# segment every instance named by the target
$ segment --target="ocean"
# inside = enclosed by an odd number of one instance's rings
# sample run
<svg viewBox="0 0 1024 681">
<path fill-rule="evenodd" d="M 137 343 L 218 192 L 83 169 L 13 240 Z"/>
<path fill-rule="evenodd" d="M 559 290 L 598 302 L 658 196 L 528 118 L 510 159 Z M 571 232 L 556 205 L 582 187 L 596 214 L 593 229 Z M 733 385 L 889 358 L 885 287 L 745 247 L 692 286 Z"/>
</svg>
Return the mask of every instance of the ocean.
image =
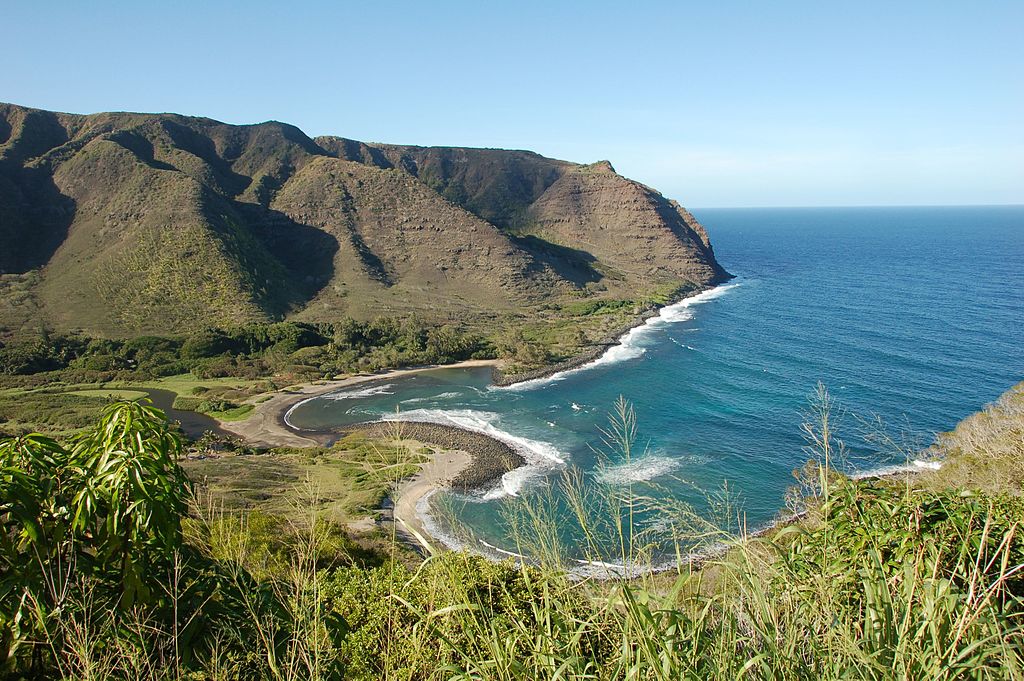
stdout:
<svg viewBox="0 0 1024 681">
<path fill-rule="evenodd" d="M 693 211 L 707 228 L 720 261 L 737 278 L 665 310 L 588 367 L 506 389 L 489 386 L 490 369 L 439 370 L 371 384 L 308 401 L 293 409 L 287 420 L 298 428 L 317 429 L 385 417 L 451 423 L 490 434 L 519 448 L 530 463 L 479 495 L 438 494 L 420 508 L 432 533 L 447 543 L 497 555 L 538 553 L 537 535 L 525 519 L 542 517 L 569 561 L 618 564 L 623 553 L 615 518 L 631 518 L 633 546 L 649 547 L 645 561 L 667 561 L 718 539 L 712 528 L 732 533 L 764 527 L 781 513 L 795 470 L 810 457 L 801 427 L 819 381 L 835 400 L 834 426 L 846 449 L 839 465 L 854 473 L 907 464 L 932 438 L 1024 378 L 1024 207 L 721 209 Z M 620 395 L 634 408 L 637 423 L 635 445 L 628 458 L 608 447 L 603 431 Z M 581 509 L 592 531 L 581 530 Z"/>
</svg>

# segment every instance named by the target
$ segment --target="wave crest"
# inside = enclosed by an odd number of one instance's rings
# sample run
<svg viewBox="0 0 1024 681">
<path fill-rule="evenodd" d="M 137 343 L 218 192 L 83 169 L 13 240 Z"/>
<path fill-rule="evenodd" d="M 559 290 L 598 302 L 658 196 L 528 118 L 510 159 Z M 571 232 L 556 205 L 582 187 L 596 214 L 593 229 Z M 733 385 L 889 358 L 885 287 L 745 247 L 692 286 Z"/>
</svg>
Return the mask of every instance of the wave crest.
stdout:
<svg viewBox="0 0 1024 681">
<path fill-rule="evenodd" d="M 597 359 L 577 367 L 556 373 L 546 377 L 521 382 L 512 385 L 491 388 L 497 390 L 529 390 L 562 380 L 569 376 L 601 366 L 638 358 L 646 352 L 646 348 L 640 343 L 650 334 L 666 325 L 689 320 L 694 317 L 690 307 L 718 298 L 741 284 L 737 282 L 721 285 L 662 308 L 657 316 L 647 319 L 644 323 L 629 330 L 618 340 L 617 344 L 609 348 Z"/>
<path fill-rule="evenodd" d="M 335 400 L 360 399 L 377 395 L 391 395 L 395 393 L 390 389 L 393 388 L 392 383 L 383 385 L 368 387 L 360 389 L 323 394 L 322 399 Z"/>
<path fill-rule="evenodd" d="M 680 464 L 678 460 L 662 456 L 650 455 L 627 462 L 603 467 L 594 473 L 596 479 L 602 483 L 612 485 L 623 485 L 635 482 L 646 482 L 667 474 L 679 468 Z"/>
<path fill-rule="evenodd" d="M 435 395 L 424 397 L 406 399 L 401 402 L 401 404 L 409 404 L 429 402 L 460 397 L 461 394 L 457 392 L 445 392 Z"/>
<path fill-rule="evenodd" d="M 522 455 L 526 462 L 525 466 L 505 473 L 496 487 L 483 495 L 482 500 L 490 500 L 508 496 L 517 496 L 528 480 L 546 471 L 565 466 L 565 456 L 552 444 L 515 435 L 496 426 L 498 414 L 490 412 L 467 410 L 416 409 L 382 416 L 382 420 L 400 420 L 448 425 L 483 434 L 508 445 Z"/>
</svg>

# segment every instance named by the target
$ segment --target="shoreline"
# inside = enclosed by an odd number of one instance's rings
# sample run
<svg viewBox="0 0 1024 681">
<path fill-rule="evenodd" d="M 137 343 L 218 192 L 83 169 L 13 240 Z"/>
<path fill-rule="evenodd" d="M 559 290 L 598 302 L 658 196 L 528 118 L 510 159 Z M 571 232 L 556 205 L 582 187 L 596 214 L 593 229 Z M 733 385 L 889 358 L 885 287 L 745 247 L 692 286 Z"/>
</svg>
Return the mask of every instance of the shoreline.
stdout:
<svg viewBox="0 0 1024 681">
<path fill-rule="evenodd" d="M 391 515 L 406 543 L 432 554 L 446 546 L 428 531 L 419 511 L 420 502 L 439 490 L 446 489 L 468 492 L 478 490 L 499 480 L 504 473 L 524 465 L 526 460 L 506 443 L 481 433 L 446 424 L 402 421 L 398 427 L 388 422 L 368 422 L 347 427 L 344 431 L 379 431 L 392 425 L 402 439 L 432 447 L 432 452 L 416 473 L 400 482 L 391 495 Z M 452 364 L 420 366 L 352 376 L 346 378 L 303 384 L 283 392 L 273 394 L 270 399 L 256 405 L 252 415 L 243 421 L 219 422 L 219 428 L 255 447 L 309 447 L 329 445 L 342 431 L 298 431 L 286 421 L 287 413 L 301 402 L 341 389 L 377 380 L 384 380 L 445 368 L 497 367 L 500 360 L 468 360 Z"/>
<path fill-rule="evenodd" d="M 674 298 L 669 303 L 648 307 L 629 323 L 609 332 L 591 348 L 555 364 L 515 374 L 505 374 L 497 364 L 492 372 L 492 384 L 497 387 L 510 387 L 521 383 L 546 379 L 558 374 L 579 369 L 599 359 L 612 348 L 620 344 L 623 338 L 632 331 L 644 325 L 651 319 L 660 315 L 662 310 L 716 288 L 735 278 L 734 274 L 714 282 L 689 290 L 684 294 Z"/>
<path fill-rule="evenodd" d="M 433 451 L 427 462 L 421 465 L 418 472 L 402 481 L 395 490 L 393 495 L 392 518 L 406 541 L 423 549 L 429 554 L 434 554 L 446 547 L 429 532 L 419 510 L 421 501 L 429 505 L 429 497 L 439 490 L 448 488 L 456 477 L 462 474 L 473 462 L 473 457 L 466 452 L 442 449 Z"/>
<path fill-rule="evenodd" d="M 286 392 L 274 393 L 269 400 L 256 404 L 251 416 L 243 421 L 219 421 L 219 427 L 255 446 L 272 447 L 282 446 L 305 447 L 321 445 L 328 434 L 318 431 L 299 431 L 285 422 L 288 411 L 301 401 L 329 393 L 335 390 L 375 380 L 385 380 L 432 370 L 490 366 L 492 370 L 492 384 L 497 387 L 507 387 L 533 380 L 538 380 L 582 367 L 600 358 L 611 348 L 619 344 L 626 335 L 660 313 L 665 308 L 714 289 L 735 277 L 729 276 L 713 283 L 697 287 L 674 299 L 669 303 L 648 308 L 629 323 L 610 332 L 592 348 L 558 363 L 526 372 L 508 375 L 501 372 L 502 360 L 494 359 L 461 361 L 456 363 L 419 366 L 351 376 L 344 378 L 301 384 Z"/>
<path fill-rule="evenodd" d="M 401 482 L 393 492 L 393 519 L 410 542 L 434 554 L 436 544 L 445 545 L 442 539 L 430 535 L 418 507 L 437 491 L 447 489 L 465 492 L 480 491 L 500 480 L 505 473 L 527 464 L 526 458 L 506 443 L 483 433 L 448 424 L 402 421 L 401 438 L 434 447 L 428 461 L 413 475 Z M 711 290 L 733 278 L 728 277 L 714 283 L 692 289 L 668 303 L 647 308 L 629 323 L 610 332 L 594 347 L 561 362 L 531 371 L 508 375 L 502 373 L 500 360 L 469 360 L 452 364 L 423 366 L 384 371 L 304 384 L 286 392 L 273 394 L 270 399 L 256 405 L 252 415 L 243 421 L 219 423 L 221 428 L 255 446 L 274 447 L 307 447 L 328 445 L 341 431 L 300 431 L 287 423 L 287 415 L 298 403 L 344 388 L 376 380 L 385 380 L 427 371 L 449 368 L 492 367 L 492 385 L 502 387 L 546 378 L 583 367 L 601 358 L 631 332 L 661 314 L 663 309 Z M 380 429 L 383 422 L 369 422 L 347 427 L 345 431 Z"/>
<path fill-rule="evenodd" d="M 253 413 L 243 421 L 219 421 L 219 427 L 257 447 L 303 447 L 322 446 L 332 435 L 324 431 L 299 431 L 290 426 L 285 419 L 290 409 L 300 402 L 344 388 L 376 380 L 385 380 L 432 370 L 497 366 L 500 360 L 467 360 L 453 364 L 420 366 L 351 376 L 344 378 L 301 384 L 290 389 L 273 393 L 270 399 L 254 405 Z"/>
</svg>

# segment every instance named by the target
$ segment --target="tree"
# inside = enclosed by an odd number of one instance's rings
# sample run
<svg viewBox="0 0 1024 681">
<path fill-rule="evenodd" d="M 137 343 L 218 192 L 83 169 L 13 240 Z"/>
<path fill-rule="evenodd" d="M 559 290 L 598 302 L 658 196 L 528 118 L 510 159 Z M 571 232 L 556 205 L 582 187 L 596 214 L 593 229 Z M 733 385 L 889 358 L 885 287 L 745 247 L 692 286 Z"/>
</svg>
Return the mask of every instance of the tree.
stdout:
<svg viewBox="0 0 1024 681">
<path fill-rule="evenodd" d="M 169 556 L 181 541 L 181 519 L 186 511 L 190 482 L 177 462 L 181 449 L 181 439 L 169 429 L 164 413 L 149 405 L 128 401 L 115 403 L 106 409 L 98 425 L 78 438 L 72 449 L 72 465 L 78 475 L 76 492 L 72 500 L 72 529 L 77 535 L 89 538 L 98 565 L 118 564 L 123 604 L 129 606 L 139 599 L 147 599 L 151 593 L 146 578 L 155 563 Z"/>
<path fill-rule="evenodd" d="M 70 448 L 37 434 L 0 440 L 0 663 L 35 631 L 48 629 L 50 617 L 59 615 L 65 585 L 77 576 L 94 578 L 97 587 L 124 608 L 149 600 L 181 542 L 181 525 L 191 484 L 176 461 L 181 449 L 180 439 L 169 427 L 165 415 L 150 405 L 127 401 L 110 404 L 97 425 L 74 440 Z"/>
</svg>

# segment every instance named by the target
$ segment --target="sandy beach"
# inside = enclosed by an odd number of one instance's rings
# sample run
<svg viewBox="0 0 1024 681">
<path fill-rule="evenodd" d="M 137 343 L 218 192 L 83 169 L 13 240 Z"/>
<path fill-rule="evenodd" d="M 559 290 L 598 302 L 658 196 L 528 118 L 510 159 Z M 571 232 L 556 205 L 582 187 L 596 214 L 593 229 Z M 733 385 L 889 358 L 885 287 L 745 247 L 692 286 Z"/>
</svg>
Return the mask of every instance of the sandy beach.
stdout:
<svg viewBox="0 0 1024 681">
<path fill-rule="evenodd" d="M 437 490 L 460 485 L 460 481 L 474 479 L 469 469 L 474 462 L 488 474 L 493 475 L 494 460 L 502 456 L 477 456 L 478 452 L 465 450 L 489 450 L 486 436 L 468 433 L 462 436 L 451 427 L 410 424 L 407 437 L 412 447 L 427 445 L 434 453 L 415 475 L 403 481 L 394 493 L 393 517 L 405 539 L 432 554 L 441 548 L 430 536 L 416 510 L 423 497 Z M 424 366 L 349 377 L 306 384 L 272 395 L 270 399 L 256 405 L 252 415 L 244 421 L 221 422 L 221 428 L 253 445 L 263 447 L 308 447 L 322 445 L 325 438 L 314 433 L 302 434 L 287 425 L 284 418 L 289 409 L 300 401 L 358 384 L 376 380 L 384 380 L 435 369 L 448 368 L 493 367 L 498 365 L 498 360 L 470 360 L 454 364 Z"/>
<path fill-rule="evenodd" d="M 303 435 L 288 426 L 283 418 L 292 406 L 303 400 L 354 385 L 376 380 L 389 379 L 430 370 L 446 368 L 494 367 L 498 365 L 498 360 L 469 360 L 453 364 L 422 366 L 353 376 L 335 380 L 314 382 L 290 388 L 285 392 L 274 393 L 270 399 L 256 405 L 251 416 L 243 421 L 221 422 L 220 427 L 253 445 L 261 447 L 309 447 L 323 444 L 313 436 Z"/>
<path fill-rule="evenodd" d="M 439 489 L 449 488 L 453 482 L 473 461 L 472 455 L 464 451 L 439 449 L 435 451 L 429 462 L 423 465 L 418 473 L 402 482 L 395 492 L 393 516 L 401 531 L 405 533 L 408 539 L 423 547 L 428 553 L 435 553 L 439 547 L 436 541 L 431 538 L 417 512 L 417 507 L 423 497 Z"/>
</svg>

